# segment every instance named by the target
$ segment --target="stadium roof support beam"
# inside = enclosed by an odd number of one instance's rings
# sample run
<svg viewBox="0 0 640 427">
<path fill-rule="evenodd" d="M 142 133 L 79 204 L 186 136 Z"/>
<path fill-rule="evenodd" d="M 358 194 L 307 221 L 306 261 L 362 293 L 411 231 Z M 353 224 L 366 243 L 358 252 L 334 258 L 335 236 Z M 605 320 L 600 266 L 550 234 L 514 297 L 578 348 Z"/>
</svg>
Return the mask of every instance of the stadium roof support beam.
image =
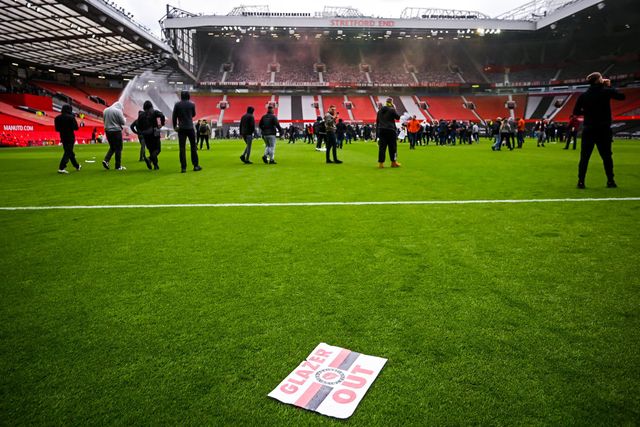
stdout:
<svg viewBox="0 0 640 427">
<path fill-rule="evenodd" d="M 477 11 L 456 10 L 448 9 L 420 8 L 409 7 L 403 10 L 401 14 L 401 19 L 479 19 L 477 18 L 486 19 L 491 19 L 490 16 Z"/>
<path fill-rule="evenodd" d="M 523 20 L 533 22 L 539 22 L 554 15 L 563 11 L 572 11 L 569 13 L 563 13 L 557 16 L 567 17 L 588 7 L 604 1 L 602 0 L 533 0 L 516 8 L 497 16 L 496 19 L 509 20 Z M 555 22 L 559 19 L 556 19 L 552 22 Z M 550 25 L 548 24 L 542 26 Z"/>
<path fill-rule="evenodd" d="M 94 34 L 89 34 L 85 35 L 60 36 L 54 37 L 28 38 L 17 40 L 0 40 L 0 45 L 16 45 L 32 43 L 45 43 L 59 41 L 81 40 L 86 39 L 94 38 L 97 36 Z M 104 33 L 99 35 L 99 37 L 107 37 L 116 36 L 116 34 L 112 33 Z"/>
<path fill-rule="evenodd" d="M 253 6 L 241 6 L 233 8 L 231 12 L 227 15 L 231 16 L 235 16 L 258 15 L 262 15 L 269 14 L 269 7 L 265 5 L 257 5 Z"/>
<path fill-rule="evenodd" d="M 553 24 L 585 9 L 604 2 L 601 0 L 578 0 L 558 9 L 537 21 L 537 25 L 536 29 L 540 29 Z"/>
<path fill-rule="evenodd" d="M 321 16 L 326 17 L 340 17 L 359 18 L 364 16 L 359 10 L 351 7 L 329 6 L 325 6 Z"/>
</svg>

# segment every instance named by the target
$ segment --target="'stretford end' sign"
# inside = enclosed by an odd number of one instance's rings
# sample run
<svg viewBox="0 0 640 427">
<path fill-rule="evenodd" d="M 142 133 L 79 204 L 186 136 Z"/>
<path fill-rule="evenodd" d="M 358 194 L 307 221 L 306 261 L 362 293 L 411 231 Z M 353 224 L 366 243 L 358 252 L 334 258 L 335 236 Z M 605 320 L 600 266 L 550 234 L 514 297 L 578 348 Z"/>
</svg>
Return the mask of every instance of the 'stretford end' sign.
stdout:
<svg viewBox="0 0 640 427">
<path fill-rule="evenodd" d="M 350 350 L 321 343 L 313 351 L 294 371 L 271 392 L 268 396 L 287 404 L 290 404 L 336 418 L 345 419 L 351 416 L 386 363 L 387 359 L 361 354 Z"/>
</svg>

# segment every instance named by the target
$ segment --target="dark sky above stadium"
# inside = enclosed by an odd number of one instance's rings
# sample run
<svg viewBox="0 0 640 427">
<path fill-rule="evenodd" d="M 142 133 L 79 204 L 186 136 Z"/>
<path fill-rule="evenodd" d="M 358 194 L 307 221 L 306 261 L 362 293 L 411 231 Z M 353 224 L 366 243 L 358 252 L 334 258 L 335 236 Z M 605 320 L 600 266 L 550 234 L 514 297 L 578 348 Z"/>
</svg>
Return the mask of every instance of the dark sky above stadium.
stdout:
<svg viewBox="0 0 640 427">
<path fill-rule="evenodd" d="M 243 4 L 269 5 L 271 12 L 321 12 L 325 5 L 330 6 L 350 6 L 358 9 L 366 15 L 397 18 L 405 7 L 424 7 L 479 11 L 491 16 L 495 16 L 524 4 L 528 0 L 431 0 L 427 2 L 422 0 L 329 0 L 325 2 L 302 2 L 298 0 L 242 1 L 229 1 L 203 2 L 199 0 L 173 0 L 169 3 L 185 10 L 195 13 L 227 14 L 234 7 Z M 155 0 L 115 0 L 115 2 L 134 15 L 136 20 L 149 28 L 158 36 L 160 32 L 158 22 L 166 12 L 166 2 L 159 2 Z"/>
</svg>

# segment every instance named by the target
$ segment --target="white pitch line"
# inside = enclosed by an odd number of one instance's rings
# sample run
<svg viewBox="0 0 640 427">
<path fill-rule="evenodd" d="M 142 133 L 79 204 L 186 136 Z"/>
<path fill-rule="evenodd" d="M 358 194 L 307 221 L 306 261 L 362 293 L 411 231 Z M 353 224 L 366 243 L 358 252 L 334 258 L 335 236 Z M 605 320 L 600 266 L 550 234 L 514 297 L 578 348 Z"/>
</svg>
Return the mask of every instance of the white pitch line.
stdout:
<svg viewBox="0 0 640 427">
<path fill-rule="evenodd" d="M 547 199 L 517 199 L 495 200 L 439 200 L 417 201 L 375 201 L 353 202 L 303 202 L 281 203 L 223 203 L 201 204 L 160 204 L 138 205 L 88 205 L 66 206 L 37 206 L 15 207 L 0 207 L 0 211 L 32 211 L 55 210 L 79 210 L 102 209 L 152 209 L 175 208 L 233 208 L 256 207 L 315 207 L 338 206 L 383 206 L 406 205 L 456 205 L 479 204 L 512 204 L 535 203 L 563 203 L 596 202 L 640 201 L 640 197 L 627 197 L 625 198 L 569 198 Z"/>
</svg>

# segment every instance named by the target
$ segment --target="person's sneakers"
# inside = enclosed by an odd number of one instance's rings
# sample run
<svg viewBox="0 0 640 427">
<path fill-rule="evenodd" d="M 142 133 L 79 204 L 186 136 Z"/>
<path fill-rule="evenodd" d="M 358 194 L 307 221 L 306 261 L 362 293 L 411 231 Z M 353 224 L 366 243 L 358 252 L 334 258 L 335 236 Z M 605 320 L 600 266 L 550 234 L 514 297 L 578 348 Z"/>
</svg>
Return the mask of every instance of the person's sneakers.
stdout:
<svg viewBox="0 0 640 427">
<path fill-rule="evenodd" d="M 187 169 L 186 171 L 186 168 L 182 168 L 181 171 L 181 173 L 186 173 Z"/>
<path fill-rule="evenodd" d="M 578 181 L 577 186 L 578 189 L 585 189 L 586 187 L 584 182 L 582 181 Z"/>
<path fill-rule="evenodd" d="M 269 163 L 268 159 L 266 155 L 262 156 L 262 159 L 265 164 L 268 164 Z"/>
<path fill-rule="evenodd" d="M 193 170 L 196 172 L 201 171 L 202 169 L 202 167 L 198 165 L 199 166 L 195 166 Z"/>
<path fill-rule="evenodd" d="M 59 169 L 58 172 L 58 174 L 69 174 L 69 172 L 67 170 L 63 169 Z"/>
<path fill-rule="evenodd" d="M 616 188 L 618 187 L 615 181 L 612 180 L 607 182 L 607 188 Z"/>
<path fill-rule="evenodd" d="M 80 165 L 79 163 L 78 166 L 76 169 L 78 172 L 81 171 L 82 167 L 81 163 Z"/>
<path fill-rule="evenodd" d="M 116 170 L 120 171 L 124 171 L 128 169 L 127 168 L 123 166 L 118 167 L 120 168 L 116 168 Z"/>
<path fill-rule="evenodd" d="M 241 154 L 240 159 L 241 161 L 246 164 L 247 162 L 243 154 L 242 156 Z"/>
<path fill-rule="evenodd" d="M 329 159 L 327 160 L 326 161 L 327 164 L 330 164 L 335 163 Z"/>
<path fill-rule="evenodd" d="M 392 162 L 392 163 L 391 167 L 393 168 L 397 168 L 401 167 L 401 164 L 397 162 Z"/>
<path fill-rule="evenodd" d="M 109 162 L 108 162 L 105 160 L 103 160 L 102 163 L 103 167 L 107 170 L 111 169 L 110 168 Z"/>
<path fill-rule="evenodd" d="M 381 169 L 385 167 L 384 164 L 385 163 L 378 163 L 378 168 L 379 168 Z"/>
<path fill-rule="evenodd" d="M 152 164 L 150 159 L 145 157 L 143 160 L 146 164 L 147 167 L 150 171 L 152 168 Z"/>
<path fill-rule="evenodd" d="M 247 159 L 244 163 L 248 165 L 250 165 L 254 163 L 248 160 Z"/>
<path fill-rule="evenodd" d="M 270 164 L 276 165 L 278 163 L 273 159 L 269 161 L 269 165 Z"/>
<path fill-rule="evenodd" d="M 159 170 L 159 168 L 160 170 L 159 165 L 156 164 L 153 166 L 154 170 Z"/>
<path fill-rule="evenodd" d="M 334 163 L 337 164 L 341 164 L 344 162 L 340 160 L 334 160 Z"/>
</svg>

